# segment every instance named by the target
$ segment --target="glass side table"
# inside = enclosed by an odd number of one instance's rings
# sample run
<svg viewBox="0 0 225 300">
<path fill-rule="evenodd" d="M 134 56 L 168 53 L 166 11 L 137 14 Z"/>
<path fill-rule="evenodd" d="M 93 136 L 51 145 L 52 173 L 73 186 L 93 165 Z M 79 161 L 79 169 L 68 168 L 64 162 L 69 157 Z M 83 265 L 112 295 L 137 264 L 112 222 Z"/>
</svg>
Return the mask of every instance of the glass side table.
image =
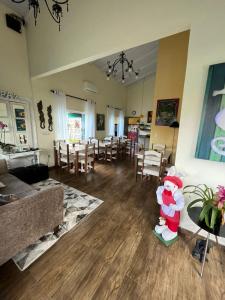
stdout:
<svg viewBox="0 0 225 300">
<path fill-rule="evenodd" d="M 202 209 L 201 207 L 192 207 L 187 210 L 187 211 L 190 218 L 199 228 L 192 236 L 188 241 L 189 242 L 197 236 L 201 230 L 205 230 L 207 233 L 206 244 L 204 252 L 203 261 L 202 263 L 200 276 L 202 277 L 203 275 L 206 257 L 208 246 L 209 241 L 210 239 L 210 235 L 211 235 L 215 236 L 216 244 L 219 245 L 218 240 L 218 236 L 221 237 L 225 237 L 225 226 L 221 226 L 219 230 L 216 234 L 202 223 L 202 222 L 199 221 L 199 216 Z"/>
</svg>

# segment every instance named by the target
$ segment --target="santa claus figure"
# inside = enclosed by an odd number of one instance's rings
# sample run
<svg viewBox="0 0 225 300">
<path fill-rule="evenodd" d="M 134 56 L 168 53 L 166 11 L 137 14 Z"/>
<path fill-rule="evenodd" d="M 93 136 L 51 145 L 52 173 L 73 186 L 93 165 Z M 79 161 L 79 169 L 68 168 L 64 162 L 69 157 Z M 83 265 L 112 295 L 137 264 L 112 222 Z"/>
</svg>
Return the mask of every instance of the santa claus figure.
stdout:
<svg viewBox="0 0 225 300">
<path fill-rule="evenodd" d="M 159 225 L 155 225 L 155 232 L 160 235 L 162 235 L 162 238 L 166 241 L 170 241 L 176 238 L 178 234 L 178 229 L 180 221 L 180 212 L 184 206 L 184 198 L 181 190 L 183 184 L 180 178 L 176 176 L 166 176 L 163 181 L 164 181 L 164 186 L 159 186 L 156 193 L 157 195 L 157 201 L 160 206 L 160 220 Z"/>
</svg>

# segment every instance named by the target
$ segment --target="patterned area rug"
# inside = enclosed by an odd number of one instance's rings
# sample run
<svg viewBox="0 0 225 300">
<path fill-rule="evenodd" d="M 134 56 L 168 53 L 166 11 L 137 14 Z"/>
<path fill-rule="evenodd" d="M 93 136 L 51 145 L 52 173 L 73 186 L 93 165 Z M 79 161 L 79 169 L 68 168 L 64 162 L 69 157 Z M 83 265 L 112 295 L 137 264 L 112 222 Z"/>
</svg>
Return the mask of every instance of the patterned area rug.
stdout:
<svg viewBox="0 0 225 300">
<path fill-rule="evenodd" d="M 62 185 L 64 188 L 64 222 L 60 225 L 57 233 L 50 232 L 36 242 L 17 254 L 13 259 L 14 262 L 21 271 L 23 271 L 27 268 L 42 255 L 60 239 L 63 235 L 69 231 L 80 222 L 80 220 L 95 210 L 103 201 L 91 196 L 76 189 L 63 184 L 53 179 L 50 178 L 48 179 L 32 185 L 36 188 L 34 189 L 41 190 L 57 185 Z"/>
</svg>

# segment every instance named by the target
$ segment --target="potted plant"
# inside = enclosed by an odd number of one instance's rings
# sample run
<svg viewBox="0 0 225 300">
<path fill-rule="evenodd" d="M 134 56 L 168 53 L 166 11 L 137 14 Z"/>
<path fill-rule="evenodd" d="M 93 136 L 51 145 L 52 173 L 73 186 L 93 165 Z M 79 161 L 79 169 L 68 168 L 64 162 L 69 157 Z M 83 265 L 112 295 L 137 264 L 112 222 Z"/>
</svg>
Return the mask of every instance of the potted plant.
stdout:
<svg viewBox="0 0 225 300">
<path fill-rule="evenodd" d="M 225 221 L 225 186 L 218 186 L 216 192 L 213 191 L 213 189 L 204 184 L 199 185 L 189 185 L 184 188 L 184 194 L 188 194 L 194 196 L 195 199 L 188 205 L 187 209 L 189 209 L 195 205 L 195 204 L 200 202 L 202 204 L 202 208 L 199 217 L 199 225 L 203 228 L 212 233 L 218 235 L 221 225 L 224 225 Z"/>
</svg>

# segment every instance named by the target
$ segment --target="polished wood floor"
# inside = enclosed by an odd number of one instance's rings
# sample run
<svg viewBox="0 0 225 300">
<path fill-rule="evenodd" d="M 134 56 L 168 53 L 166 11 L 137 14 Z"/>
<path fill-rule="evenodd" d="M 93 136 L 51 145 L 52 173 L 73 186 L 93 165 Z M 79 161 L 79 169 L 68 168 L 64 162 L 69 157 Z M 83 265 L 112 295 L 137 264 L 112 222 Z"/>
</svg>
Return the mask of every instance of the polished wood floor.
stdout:
<svg viewBox="0 0 225 300">
<path fill-rule="evenodd" d="M 96 164 L 95 174 L 89 174 L 86 181 L 84 176 L 74 177 L 65 172 L 52 170 L 51 177 L 104 200 L 103 204 L 93 213 L 67 234 L 44 255 L 40 258 L 26 271 L 20 272 L 11 261 L 0 267 L 0 300 L 45 300 L 54 299 L 58 300 L 119 299 L 152 299 L 157 300 L 186 299 L 190 300 L 205 299 L 225 299 L 225 257 L 223 248 L 214 247 L 210 252 L 203 279 L 197 274 L 201 265 L 190 256 L 190 250 L 194 242 L 189 247 L 187 243 L 188 234 L 181 233 L 179 241 L 167 249 L 151 232 L 158 218 L 158 208 L 155 198 L 155 181 L 148 181 L 135 183 L 133 165 L 129 162 L 118 162 L 114 164 Z"/>
</svg>

